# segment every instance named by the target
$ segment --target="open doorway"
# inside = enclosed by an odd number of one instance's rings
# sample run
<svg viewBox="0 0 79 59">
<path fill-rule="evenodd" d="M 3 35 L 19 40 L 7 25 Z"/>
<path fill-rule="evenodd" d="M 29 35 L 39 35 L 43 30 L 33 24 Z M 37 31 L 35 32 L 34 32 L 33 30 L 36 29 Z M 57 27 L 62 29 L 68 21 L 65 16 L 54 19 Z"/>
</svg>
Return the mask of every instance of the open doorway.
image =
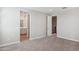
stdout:
<svg viewBox="0 0 79 59">
<path fill-rule="evenodd" d="M 29 38 L 29 14 L 28 13 L 24 11 L 20 11 L 20 40 L 21 42 L 25 40 L 28 40 Z"/>
<path fill-rule="evenodd" d="M 57 16 L 52 16 L 52 34 L 57 34 Z"/>
</svg>

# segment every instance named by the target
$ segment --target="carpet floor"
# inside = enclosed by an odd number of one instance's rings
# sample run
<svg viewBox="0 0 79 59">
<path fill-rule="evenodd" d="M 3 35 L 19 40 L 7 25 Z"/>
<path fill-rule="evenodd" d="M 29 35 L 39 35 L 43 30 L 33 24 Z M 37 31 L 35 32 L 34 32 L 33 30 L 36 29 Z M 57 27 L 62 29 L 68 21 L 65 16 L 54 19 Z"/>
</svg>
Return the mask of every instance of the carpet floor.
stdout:
<svg viewBox="0 0 79 59">
<path fill-rule="evenodd" d="M 11 45 L 4 47 L 0 47 L 0 51 L 79 51 L 79 42 L 75 42 L 73 41 L 60 38 L 54 37 L 46 37 L 48 38 L 43 38 L 32 40 L 27 40 L 20 43 Z"/>
</svg>

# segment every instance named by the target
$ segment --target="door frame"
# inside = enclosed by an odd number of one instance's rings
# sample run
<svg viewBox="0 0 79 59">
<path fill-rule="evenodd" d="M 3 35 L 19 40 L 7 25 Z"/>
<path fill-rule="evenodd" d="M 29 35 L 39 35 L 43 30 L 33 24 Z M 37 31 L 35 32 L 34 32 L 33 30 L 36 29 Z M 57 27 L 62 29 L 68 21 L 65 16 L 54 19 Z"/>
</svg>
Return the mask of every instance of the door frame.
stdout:
<svg viewBox="0 0 79 59">
<path fill-rule="evenodd" d="M 52 33 L 52 31 L 52 16 L 48 16 L 47 14 L 46 19 L 46 37 L 54 35 Z M 51 22 L 50 22 L 51 24 L 50 28 L 51 26 L 51 32 L 49 36 L 48 32 L 49 28 L 48 27 L 49 25 L 48 20 L 50 20 Z M 57 32 L 57 19 L 56 21 L 56 34 Z"/>
<path fill-rule="evenodd" d="M 30 13 L 28 11 L 20 10 L 21 11 L 27 12 L 28 16 L 28 21 L 27 19 L 28 24 L 27 28 L 28 26 L 27 30 L 28 29 L 27 33 L 28 31 L 27 36 L 28 34 L 28 41 L 30 38 Z M 20 37 L 20 41 L 21 43 L 21 39 Z M 20 17 L 21 17 L 21 16 L 20 15 Z"/>
</svg>

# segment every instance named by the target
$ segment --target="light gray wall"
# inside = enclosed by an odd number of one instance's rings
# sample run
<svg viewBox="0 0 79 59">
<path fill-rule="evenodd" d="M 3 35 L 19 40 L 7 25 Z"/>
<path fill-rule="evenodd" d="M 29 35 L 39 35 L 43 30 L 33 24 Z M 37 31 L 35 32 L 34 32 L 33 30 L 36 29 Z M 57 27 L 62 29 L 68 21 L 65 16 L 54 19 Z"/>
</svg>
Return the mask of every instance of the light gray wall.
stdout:
<svg viewBox="0 0 79 59">
<path fill-rule="evenodd" d="M 75 8 L 77 9 L 73 9 L 69 11 L 67 11 L 61 15 L 58 15 L 57 18 L 57 36 L 63 38 L 72 40 L 77 41 L 79 41 L 79 8 Z"/>
<path fill-rule="evenodd" d="M 52 34 L 52 16 L 47 16 L 47 36 L 51 36 Z"/>
<path fill-rule="evenodd" d="M 19 36 L 20 32 L 19 28 L 20 24 L 19 14 L 20 16 L 19 11 L 19 9 L 17 8 L 11 8 L 5 7 L 7 8 L 1 8 L 1 10 L 0 15 L 1 13 L 0 18 L 0 33 L 1 31 L 0 36 L 0 45 L 6 44 L 6 45 L 10 43 L 17 42 L 19 42 L 20 37 Z"/>
<path fill-rule="evenodd" d="M 42 13 L 38 12 L 34 12 L 34 11 L 30 13 L 30 35 L 32 39 L 36 38 L 45 37 L 46 35 L 46 15 Z"/>
</svg>

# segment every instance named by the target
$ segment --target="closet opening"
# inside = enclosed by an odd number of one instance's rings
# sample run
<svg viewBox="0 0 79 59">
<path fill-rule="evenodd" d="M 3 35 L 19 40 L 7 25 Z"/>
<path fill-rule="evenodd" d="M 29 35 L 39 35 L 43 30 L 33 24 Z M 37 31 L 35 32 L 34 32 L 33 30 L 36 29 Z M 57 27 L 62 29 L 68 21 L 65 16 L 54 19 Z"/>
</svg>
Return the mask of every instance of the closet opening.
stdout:
<svg viewBox="0 0 79 59">
<path fill-rule="evenodd" d="M 52 34 L 57 34 L 57 16 L 52 16 Z"/>
</svg>

